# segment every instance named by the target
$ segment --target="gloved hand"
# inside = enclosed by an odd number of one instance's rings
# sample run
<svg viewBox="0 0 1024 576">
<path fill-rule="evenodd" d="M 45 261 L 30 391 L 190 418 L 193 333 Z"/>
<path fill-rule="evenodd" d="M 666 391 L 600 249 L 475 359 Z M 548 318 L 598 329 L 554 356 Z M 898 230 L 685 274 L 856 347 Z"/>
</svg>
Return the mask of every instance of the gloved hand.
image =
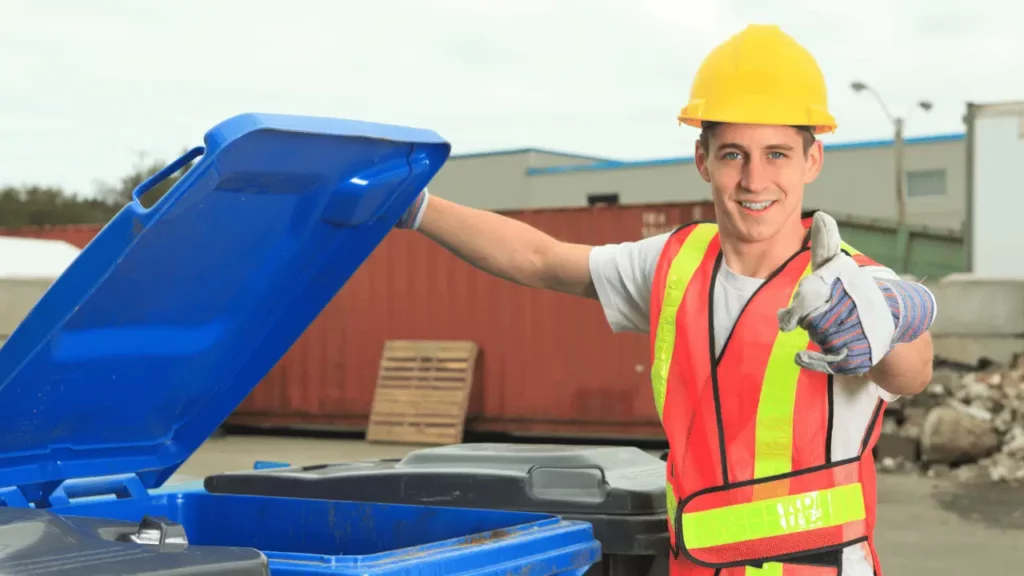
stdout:
<svg viewBox="0 0 1024 576">
<path fill-rule="evenodd" d="M 401 229 L 417 229 L 429 199 L 429 193 L 425 187 L 411 205 L 407 209 L 400 218 L 395 227 Z"/>
<path fill-rule="evenodd" d="M 934 319 L 935 307 L 934 297 L 924 286 L 914 282 L 874 277 L 869 270 L 862 268 L 848 255 L 842 252 L 838 225 L 832 217 L 822 212 L 814 214 L 810 237 L 812 273 L 801 280 L 790 306 L 778 312 L 779 328 L 786 333 L 799 326 L 808 331 L 810 338 L 820 346 L 821 352 L 801 351 L 796 354 L 795 362 L 804 368 L 831 374 L 862 374 L 881 361 L 897 343 L 913 341 L 926 330 Z"/>
</svg>

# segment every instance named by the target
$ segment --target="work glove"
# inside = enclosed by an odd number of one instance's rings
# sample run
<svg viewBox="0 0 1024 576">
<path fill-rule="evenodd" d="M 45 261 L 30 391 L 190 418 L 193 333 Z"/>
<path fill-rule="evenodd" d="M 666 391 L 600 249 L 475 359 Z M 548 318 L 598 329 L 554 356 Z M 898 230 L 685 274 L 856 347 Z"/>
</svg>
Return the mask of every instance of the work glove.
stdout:
<svg viewBox="0 0 1024 576">
<path fill-rule="evenodd" d="M 830 374 L 863 375 L 883 359 L 897 343 L 912 341 L 922 334 L 934 320 L 935 304 L 932 294 L 922 285 L 897 279 L 876 278 L 869 269 L 860 267 L 849 255 L 843 252 L 837 223 L 831 216 L 819 211 L 814 215 L 810 233 L 811 273 L 800 282 L 790 306 L 778 312 L 779 327 L 785 333 L 800 327 L 807 330 L 810 338 L 821 348 L 820 352 L 805 350 L 796 353 L 795 362 L 804 368 Z"/>
<path fill-rule="evenodd" d="M 429 193 L 425 187 L 414 201 L 402 215 L 394 227 L 401 229 L 409 229 L 416 230 L 419 226 L 422 215 L 429 199 Z"/>
</svg>

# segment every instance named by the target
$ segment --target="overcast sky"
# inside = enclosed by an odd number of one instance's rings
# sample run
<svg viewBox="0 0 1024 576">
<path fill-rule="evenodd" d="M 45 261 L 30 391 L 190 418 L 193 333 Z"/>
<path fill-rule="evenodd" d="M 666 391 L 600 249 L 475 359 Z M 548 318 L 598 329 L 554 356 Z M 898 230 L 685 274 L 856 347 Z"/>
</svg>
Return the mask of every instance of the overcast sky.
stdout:
<svg viewBox="0 0 1024 576">
<path fill-rule="evenodd" d="M 1024 100 L 1024 7 L 1008 0 L 866 0 L 831 2 L 816 0 L 710 0 L 176 0 L 0 0 L 0 184 L 47 183 L 90 194 L 97 179 L 111 181 L 128 171 L 140 152 L 169 161 L 185 146 L 200 144 L 204 131 L 226 117 L 250 111 L 333 116 L 432 128 L 452 142 L 455 154 L 534 145 L 626 160 L 690 155 L 695 132 L 675 122 L 698 64 L 710 49 L 751 22 L 777 23 L 815 53 L 829 83 L 831 108 L 840 125 L 833 142 L 889 137 L 892 127 L 871 97 L 853 94 L 848 85 L 856 78 L 877 88 L 894 112 L 903 113 L 922 97 L 936 104 L 931 113 L 917 111 L 908 118 L 907 135 L 959 132 L 966 101 Z"/>
</svg>

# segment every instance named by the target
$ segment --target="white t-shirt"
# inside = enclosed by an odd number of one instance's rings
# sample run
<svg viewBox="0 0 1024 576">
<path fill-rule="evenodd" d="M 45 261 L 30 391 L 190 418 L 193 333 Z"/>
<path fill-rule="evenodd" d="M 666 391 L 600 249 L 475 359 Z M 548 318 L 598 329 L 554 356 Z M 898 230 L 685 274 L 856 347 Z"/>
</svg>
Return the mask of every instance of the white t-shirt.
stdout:
<svg viewBox="0 0 1024 576">
<path fill-rule="evenodd" d="M 598 246 L 592 249 L 589 265 L 592 278 L 607 320 L 614 332 L 649 332 L 650 297 L 657 263 L 670 232 L 635 242 Z M 834 461 L 857 456 L 878 398 L 890 401 L 897 398 L 867 379 L 835 375 L 834 414 L 831 453 Z M 763 280 L 738 275 L 722 263 L 714 289 L 715 354 L 719 354 L 741 311 Z M 842 576 L 873 575 L 873 568 L 862 546 L 851 546 L 844 551 Z M 872 267 L 873 276 L 899 278 L 892 270 L 882 267 Z"/>
</svg>

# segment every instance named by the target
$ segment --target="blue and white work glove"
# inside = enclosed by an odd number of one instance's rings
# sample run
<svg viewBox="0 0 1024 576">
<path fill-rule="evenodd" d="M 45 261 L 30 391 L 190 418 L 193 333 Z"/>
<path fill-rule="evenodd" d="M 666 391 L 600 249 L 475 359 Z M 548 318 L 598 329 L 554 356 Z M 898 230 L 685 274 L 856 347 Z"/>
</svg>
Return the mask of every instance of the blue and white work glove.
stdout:
<svg viewBox="0 0 1024 576">
<path fill-rule="evenodd" d="M 805 350 L 796 354 L 795 362 L 804 368 L 830 374 L 862 375 L 882 360 L 896 344 L 913 341 L 924 333 L 934 320 L 936 307 L 933 294 L 921 284 L 894 278 L 875 277 L 841 250 L 841 241 L 836 220 L 821 211 L 814 214 L 810 237 L 812 272 L 801 281 L 790 306 L 777 312 L 781 331 L 788 332 L 799 326 L 807 330 L 811 339 L 819 345 L 821 352 Z"/>
<path fill-rule="evenodd" d="M 407 209 L 400 218 L 395 227 L 401 229 L 409 229 L 414 230 L 418 229 L 423 214 L 429 199 L 429 193 L 425 187 L 422 192 L 418 195 L 416 199 Z"/>
</svg>

